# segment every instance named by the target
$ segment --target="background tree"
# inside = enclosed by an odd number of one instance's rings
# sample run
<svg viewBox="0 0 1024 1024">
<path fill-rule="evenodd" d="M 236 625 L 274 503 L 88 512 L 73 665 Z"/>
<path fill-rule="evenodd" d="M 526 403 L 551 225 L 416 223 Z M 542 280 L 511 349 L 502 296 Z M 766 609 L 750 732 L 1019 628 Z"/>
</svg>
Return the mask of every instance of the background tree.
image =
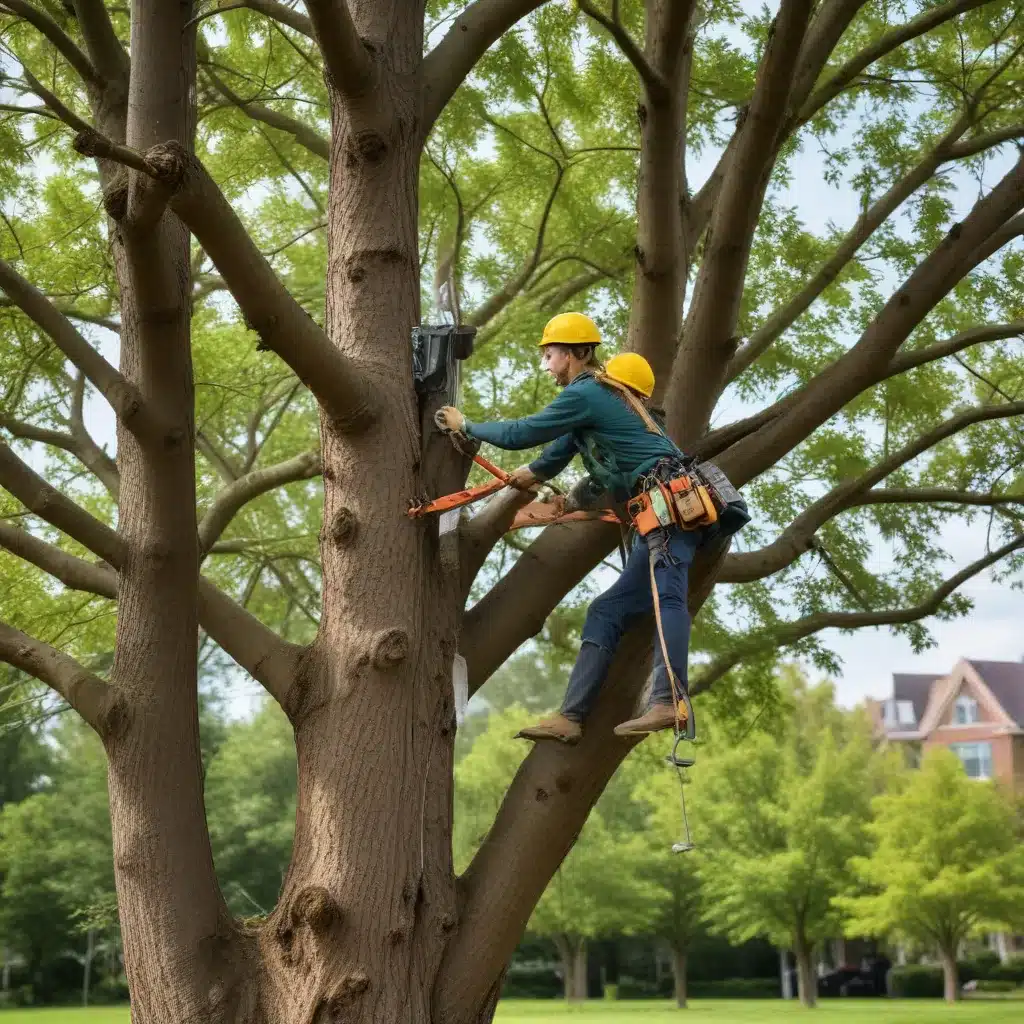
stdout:
<svg viewBox="0 0 1024 1024">
<path fill-rule="evenodd" d="M 927 643 L 920 619 L 965 611 L 956 587 L 988 567 L 1019 568 L 1019 262 L 1024 166 L 1011 152 L 1021 133 L 1019 12 L 979 0 L 894 6 L 857 0 L 782 0 L 776 11 L 658 0 L 578 7 L 535 0 L 308 0 L 303 9 L 266 1 L 197 10 L 189 3 L 2 0 L 5 86 L 1 172 L 7 197 L 0 286 L 5 294 L 0 469 L 4 592 L 0 655 L 68 700 L 102 737 L 108 756 L 117 884 L 134 1015 L 139 1019 L 487 1020 L 506 963 L 545 888 L 630 745 L 610 741 L 610 725 L 630 713 L 646 676 L 647 624 L 628 638 L 583 744 L 573 750 L 535 750 L 519 769 L 487 838 L 458 882 L 451 869 L 452 658 L 465 655 L 474 692 L 615 547 L 617 531 L 599 526 L 548 529 L 508 555 L 499 543 L 518 496 L 504 496 L 458 530 L 459 566 L 441 558 L 434 525 L 406 520 L 406 498 L 455 488 L 469 468 L 430 427 L 434 402 L 414 394 L 408 339 L 435 281 L 454 276 L 480 340 L 464 398 L 473 416 L 543 401 L 551 387 L 527 370 L 542 319 L 568 302 L 600 311 L 607 331 L 652 360 L 674 438 L 745 485 L 759 519 L 736 552 L 709 552 L 692 578 L 697 646 L 709 656 L 694 689 L 716 685 L 737 702 L 759 697 L 741 666 L 785 646 L 828 663 L 821 630 L 890 624 Z M 294 728 L 298 769 L 295 845 L 282 893 L 266 922 L 234 922 L 216 877 L 203 803 L 197 663 L 215 644 L 277 699 Z M 851 222 L 810 229 L 786 192 L 798 152 L 825 149 L 822 171 L 861 205 Z M 939 526 L 970 515 L 991 517 L 986 549 L 947 567 Z M 97 434 L 102 415 L 117 420 L 117 444 Z"/>
<path fill-rule="evenodd" d="M 842 932 L 842 920 L 832 900 L 848 891 L 853 881 L 848 859 L 866 849 L 869 807 L 873 786 L 871 766 L 873 752 L 867 723 L 836 710 L 830 684 L 793 689 L 791 716 L 775 720 L 771 731 L 752 735 L 739 746 L 717 750 L 703 761 L 693 799 L 705 917 L 712 929 L 738 943 L 759 936 L 794 952 L 797 961 L 799 996 L 804 1005 L 814 1006 L 818 994 L 812 954 L 817 944 Z"/>
<path fill-rule="evenodd" d="M 959 760 L 948 750 L 926 750 L 920 768 L 909 774 L 903 786 L 875 798 L 875 820 L 867 827 L 875 843 L 869 855 L 855 858 L 852 864 L 864 892 L 837 901 L 848 916 L 847 932 L 905 939 L 938 952 L 943 968 L 947 1002 L 960 998 L 957 953 L 963 940 L 982 931 L 1018 928 L 1024 919 L 1024 848 L 1020 826 L 1010 799 L 993 785 L 968 779 Z"/>
<path fill-rule="evenodd" d="M 88 1002 L 94 960 L 105 942 L 117 940 L 116 904 L 105 757 L 94 735 L 75 719 L 65 719 L 58 729 L 47 788 L 5 808 L 0 817 L 0 871 L 4 880 L 0 892 L 0 932 L 10 950 L 23 955 L 37 998 L 44 999 L 52 988 L 45 977 L 59 959 L 71 956 L 80 963 L 82 1000 Z"/>
</svg>

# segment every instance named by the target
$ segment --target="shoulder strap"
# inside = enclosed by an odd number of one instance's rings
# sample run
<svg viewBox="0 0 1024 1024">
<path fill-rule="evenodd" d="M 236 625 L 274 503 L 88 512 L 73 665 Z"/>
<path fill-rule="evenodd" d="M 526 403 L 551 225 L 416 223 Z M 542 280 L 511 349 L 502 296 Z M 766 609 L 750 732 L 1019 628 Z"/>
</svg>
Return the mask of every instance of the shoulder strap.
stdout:
<svg viewBox="0 0 1024 1024">
<path fill-rule="evenodd" d="M 621 395 L 629 406 L 644 422 L 648 432 L 667 437 L 665 431 L 661 428 L 642 401 L 625 385 L 609 377 L 603 373 L 597 373 L 593 375 L 597 381 L 612 388 Z"/>
</svg>

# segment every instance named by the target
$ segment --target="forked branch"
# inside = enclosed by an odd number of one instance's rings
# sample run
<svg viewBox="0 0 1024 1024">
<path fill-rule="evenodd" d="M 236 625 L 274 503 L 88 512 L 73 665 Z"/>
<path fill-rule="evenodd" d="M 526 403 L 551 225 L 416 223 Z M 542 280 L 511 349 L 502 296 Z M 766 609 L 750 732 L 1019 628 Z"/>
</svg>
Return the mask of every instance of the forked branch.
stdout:
<svg viewBox="0 0 1024 1024">
<path fill-rule="evenodd" d="M 815 535 L 824 523 L 847 509 L 869 503 L 870 489 L 895 471 L 949 438 L 978 423 L 1024 416 L 1024 401 L 968 409 L 948 419 L 932 430 L 904 446 L 860 476 L 846 481 L 807 507 L 772 543 L 757 551 L 732 554 L 726 561 L 721 578 L 723 582 L 748 582 L 772 575 L 790 564 L 804 552 L 813 547 Z"/>
<path fill-rule="evenodd" d="M 248 326 L 258 334 L 265 346 L 282 358 L 322 404 L 325 412 L 341 432 L 356 432 L 372 419 L 372 404 L 368 387 L 363 382 L 354 363 L 333 346 L 327 336 L 285 288 L 212 178 L 200 163 L 175 142 L 153 146 L 144 156 L 95 135 L 76 140 L 76 148 L 114 159 L 148 175 L 165 194 L 172 209 L 190 229 L 223 278 L 241 310 Z"/>
<path fill-rule="evenodd" d="M 648 95 L 654 102 L 664 101 L 669 96 L 671 85 L 648 60 L 643 50 L 621 21 L 619 0 L 612 0 L 611 13 L 607 14 L 591 0 L 578 0 L 578 6 L 587 16 L 600 25 L 612 36 L 620 50 L 637 72 L 643 82 Z M 681 0 L 678 5 L 684 6 Z"/>
<path fill-rule="evenodd" d="M 253 675 L 288 713 L 303 649 L 283 640 L 209 581 L 199 576 L 199 622 L 229 656 Z M 123 565 L 127 550 L 124 540 L 113 530 L 51 486 L 28 466 L 6 445 L 0 442 L 0 486 L 19 500 L 28 510 L 90 550 L 116 571 Z M 35 539 L 12 535 L 8 525 L 0 542 L 15 554 L 62 579 L 67 576 L 69 586 L 110 597 L 113 587 L 111 578 L 97 576 L 92 570 L 105 571 L 103 566 L 91 566 Z"/>
<path fill-rule="evenodd" d="M 6 11 L 19 17 L 33 25 L 62 55 L 87 85 L 98 86 L 102 85 L 102 78 L 85 54 L 54 20 L 39 7 L 28 0 L 0 0 L 0 13 Z"/>
<path fill-rule="evenodd" d="M 548 1 L 546 0 L 475 0 L 456 18 L 447 34 L 424 59 L 422 70 L 425 97 L 421 133 L 424 141 L 444 108 L 487 50 L 521 19 Z"/>
<path fill-rule="evenodd" d="M 883 377 L 901 345 L 941 299 L 963 278 L 1024 229 L 1024 159 L 1024 154 L 987 195 L 980 199 L 962 222 L 953 226 L 943 241 L 928 255 L 894 293 L 853 347 L 813 379 L 782 412 L 732 447 L 726 457 L 729 476 L 741 485 L 780 459 L 860 393 Z"/>
<path fill-rule="evenodd" d="M 43 682 L 63 698 L 101 737 L 108 729 L 110 714 L 116 705 L 115 691 L 109 684 L 87 670 L 71 657 L 0 621 L 0 659 Z"/>
<path fill-rule="evenodd" d="M 323 55 L 327 76 L 341 95 L 347 99 L 360 99 L 369 93 L 375 79 L 373 63 L 357 32 L 348 4 L 348 0 L 306 0 L 306 5 L 318 44 Z"/>
</svg>

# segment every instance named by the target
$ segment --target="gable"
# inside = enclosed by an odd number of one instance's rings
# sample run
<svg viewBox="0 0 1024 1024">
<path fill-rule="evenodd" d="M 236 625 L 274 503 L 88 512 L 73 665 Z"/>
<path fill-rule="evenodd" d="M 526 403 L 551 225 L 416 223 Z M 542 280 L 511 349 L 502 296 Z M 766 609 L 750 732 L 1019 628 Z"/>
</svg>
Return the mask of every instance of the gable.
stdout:
<svg viewBox="0 0 1024 1024">
<path fill-rule="evenodd" d="M 974 699 L 978 706 L 978 725 L 984 724 L 997 729 L 1015 728 L 1016 724 L 1003 708 L 979 674 L 968 661 L 961 658 L 950 675 L 938 681 L 932 689 L 927 710 L 920 726 L 921 732 L 927 735 L 939 727 L 952 728 L 962 727 L 955 722 L 956 700 L 962 695 Z"/>
</svg>

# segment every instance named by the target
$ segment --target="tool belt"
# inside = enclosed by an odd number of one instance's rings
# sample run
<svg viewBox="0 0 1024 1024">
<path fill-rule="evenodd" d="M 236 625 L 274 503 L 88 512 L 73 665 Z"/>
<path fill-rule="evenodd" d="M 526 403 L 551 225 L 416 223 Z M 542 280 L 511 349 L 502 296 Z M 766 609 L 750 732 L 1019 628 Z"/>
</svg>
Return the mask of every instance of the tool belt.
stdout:
<svg viewBox="0 0 1024 1024">
<path fill-rule="evenodd" d="M 677 464 L 671 476 L 654 471 L 643 478 L 640 492 L 627 503 L 627 510 L 631 523 L 641 537 L 655 530 L 675 526 L 685 530 L 696 530 L 718 522 L 721 514 L 736 501 L 742 501 L 718 468 L 708 463 L 706 467 L 691 464 L 681 473 Z"/>
</svg>

